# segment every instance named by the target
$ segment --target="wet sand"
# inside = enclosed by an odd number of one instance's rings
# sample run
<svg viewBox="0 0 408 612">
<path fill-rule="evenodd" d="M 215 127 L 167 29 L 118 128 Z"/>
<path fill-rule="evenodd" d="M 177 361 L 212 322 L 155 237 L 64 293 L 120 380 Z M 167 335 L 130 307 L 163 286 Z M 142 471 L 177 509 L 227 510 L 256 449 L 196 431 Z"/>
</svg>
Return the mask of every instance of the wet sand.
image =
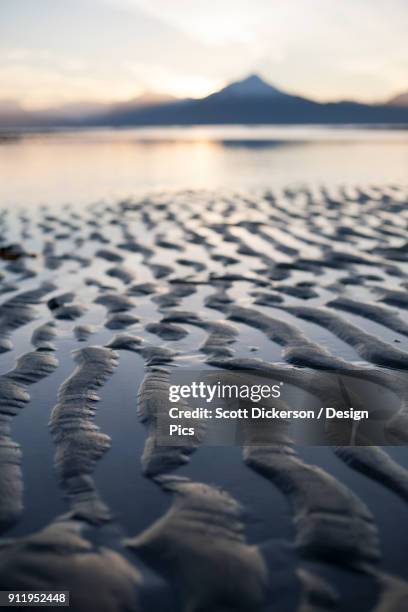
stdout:
<svg viewBox="0 0 408 612">
<path fill-rule="evenodd" d="M 0 584 L 1 590 L 70 589 L 73 610 L 186 612 L 279 611 L 315 612 L 332 610 L 397 612 L 408 609 L 407 535 L 408 463 L 405 448 L 408 438 L 408 324 L 408 223 L 407 191 L 397 186 L 353 186 L 336 189 L 284 189 L 260 194 L 201 191 L 167 192 L 109 203 L 0 211 Z M 184 447 L 157 445 L 157 414 L 168 396 L 169 376 L 175 368 L 269 373 L 318 397 L 331 391 L 316 385 L 310 371 L 324 369 L 356 373 L 399 395 L 402 407 L 386 427 L 391 447 L 360 446 L 296 447 L 284 426 L 277 428 L 275 441 L 270 446 L 205 447 L 201 428 Z"/>
</svg>

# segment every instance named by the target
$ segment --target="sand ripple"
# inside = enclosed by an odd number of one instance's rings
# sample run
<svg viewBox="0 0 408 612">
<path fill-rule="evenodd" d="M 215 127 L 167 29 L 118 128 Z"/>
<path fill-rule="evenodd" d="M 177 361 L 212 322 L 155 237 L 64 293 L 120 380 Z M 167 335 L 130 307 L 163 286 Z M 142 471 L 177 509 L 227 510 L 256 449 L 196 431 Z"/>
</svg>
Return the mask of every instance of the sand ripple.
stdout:
<svg viewBox="0 0 408 612">
<path fill-rule="evenodd" d="M 153 610 L 159 612 L 272 612 L 325 612 L 336 609 L 357 612 L 404 612 L 408 608 L 404 544 L 407 533 L 402 517 L 408 497 L 408 466 L 402 450 L 408 442 L 408 322 L 407 189 L 392 185 L 304 187 L 247 193 L 194 191 L 166 192 L 82 206 L 0 211 L 0 366 L 0 532 L 0 588 L 26 589 L 70 587 L 76 610 Z M 323 426 L 333 446 L 305 451 L 293 444 L 284 421 L 276 429 L 276 440 L 268 446 L 257 446 L 247 437 L 243 450 L 204 448 L 205 430 L 197 424 L 196 435 L 181 446 L 161 445 L 159 412 L 167 400 L 172 372 L 183 369 L 211 373 L 213 368 L 235 373 L 247 371 L 275 378 L 336 407 L 336 388 L 321 371 L 340 372 L 377 386 L 378 394 L 394 394 L 400 403 L 396 411 L 375 401 L 369 411 L 383 420 L 384 443 L 402 445 L 397 449 L 366 445 L 364 434 L 327 422 Z M 65 515 L 45 497 L 38 475 L 46 460 L 50 435 L 57 479 L 64 492 Z M 37 417 L 47 400 L 54 404 L 48 432 Z M 38 444 L 39 454 L 29 453 L 33 465 L 24 464 L 24 444 Z M 27 411 L 29 387 L 40 381 Z M 22 535 L 10 541 L 8 531 L 14 526 Z M 23 515 L 23 483 L 30 516 Z M 280 507 L 282 498 L 288 502 L 290 517 Z M 27 535 L 27 524 L 37 525 L 35 533 Z"/>
</svg>

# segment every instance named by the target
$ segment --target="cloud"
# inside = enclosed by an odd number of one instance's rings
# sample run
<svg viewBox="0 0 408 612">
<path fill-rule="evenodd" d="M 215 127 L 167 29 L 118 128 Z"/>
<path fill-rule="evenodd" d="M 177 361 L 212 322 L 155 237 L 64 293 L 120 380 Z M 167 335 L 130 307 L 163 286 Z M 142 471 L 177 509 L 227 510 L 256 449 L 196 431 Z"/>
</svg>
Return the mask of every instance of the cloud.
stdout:
<svg viewBox="0 0 408 612">
<path fill-rule="evenodd" d="M 119 99 L 136 95 L 143 89 L 153 89 L 181 96 L 199 96 L 210 92 L 216 87 L 256 70 L 280 87 L 317 98 L 358 97 L 367 99 L 382 98 L 408 86 L 405 80 L 408 53 L 406 36 L 407 12 L 405 0 L 393 0 L 392 6 L 384 0 L 209 0 L 200 3 L 193 0 L 58 0 L 3 0 L 0 4 L 0 43 L 3 97 L 23 99 L 26 104 L 48 104 L 53 98 L 84 99 L 84 95 L 106 99 Z"/>
</svg>

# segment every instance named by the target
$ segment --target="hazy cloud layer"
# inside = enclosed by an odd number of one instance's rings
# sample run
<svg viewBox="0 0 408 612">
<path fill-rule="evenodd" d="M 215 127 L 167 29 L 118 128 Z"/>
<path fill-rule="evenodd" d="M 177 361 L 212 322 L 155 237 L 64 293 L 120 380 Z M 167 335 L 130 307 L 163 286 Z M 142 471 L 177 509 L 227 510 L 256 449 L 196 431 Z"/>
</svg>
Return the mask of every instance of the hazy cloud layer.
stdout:
<svg viewBox="0 0 408 612">
<path fill-rule="evenodd" d="M 68 101 L 89 99 L 118 100 L 135 96 L 145 89 L 166 92 L 180 96 L 203 96 L 229 81 L 256 71 L 280 87 L 316 98 L 325 99 L 343 97 L 367 100 L 381 99 L 408 88 L 408 45 L 407 40 L 408 12 L 405 0 L 332 0 L 209 0 L 202 2 L 191 0 L 14 0 L 2 0 L 0 7 L 0 69 L 2 74 L 0 94 L 1 99 L 18 99 L 28 106 L 41 106 Z"/>
</svg>

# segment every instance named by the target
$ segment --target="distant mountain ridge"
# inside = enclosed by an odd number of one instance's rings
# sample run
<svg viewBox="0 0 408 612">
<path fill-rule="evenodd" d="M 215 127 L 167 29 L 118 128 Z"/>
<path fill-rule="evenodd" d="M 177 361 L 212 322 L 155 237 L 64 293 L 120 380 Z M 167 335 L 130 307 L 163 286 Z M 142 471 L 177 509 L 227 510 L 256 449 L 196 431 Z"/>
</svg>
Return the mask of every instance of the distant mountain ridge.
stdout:
<svg viewBox="0 0 408 612">
<path fill-rule="evenodd" d="M 256 74 L 252 74 L 242 80 L 231 83 L 219 91 L 200 99 L 177 99 L 151 94 L 125 102 L 112 105 L 102 105 L 93 112 L 58 115 L 57 124 L 62 127 L 110 126 L 115 127 L 130 126 L 202 125 L 215 124 L 382 124 L 408 124 L 408 106 L 390 102 L 382 104 L 364 104 L 352 101 L 345 101 L 322 103 L 283 91 L 266 82 Z M 56 125 L 56 115 L 47 111 L 26 113 L 21 110 L 19 119 L 15 118 L 15 126 L 51 127 Z"/>
<path fill-rule="evenodd" d="M 252 74 L 242 80 L 231 83 L 214 95 L 232 96 L 244 98 L 245 97 L 279 97 L 289 95 L 270 84 L 267 83 L 256 74 Z"/>
<path fill-rule="evenodd" d="M 257 75 L 253 74 L 243 80 L 232 83 L 217 92 L 199 100 L 182 100 L 149 108 L 139 109 L 128 107 L 125 113 L 111 113 L 95 119 L 96 124 L 117 126 L 126 125 L 188 125 L 221 124 L 309 124 L 332 123 L 336 124 L 393 123 L 408 123 L 408 109 L 386 105 L 370 105 L 347 101 L 328 103 L 320 103 L 313 100 L 285 92 L 266 82 Z"/>
<path fill-rule="evenodd" d="M 387 104 L 392 106 L 401 107 L 408 107 L 408 91 L 395 96 L 388 101 Z"/>
</svg>

